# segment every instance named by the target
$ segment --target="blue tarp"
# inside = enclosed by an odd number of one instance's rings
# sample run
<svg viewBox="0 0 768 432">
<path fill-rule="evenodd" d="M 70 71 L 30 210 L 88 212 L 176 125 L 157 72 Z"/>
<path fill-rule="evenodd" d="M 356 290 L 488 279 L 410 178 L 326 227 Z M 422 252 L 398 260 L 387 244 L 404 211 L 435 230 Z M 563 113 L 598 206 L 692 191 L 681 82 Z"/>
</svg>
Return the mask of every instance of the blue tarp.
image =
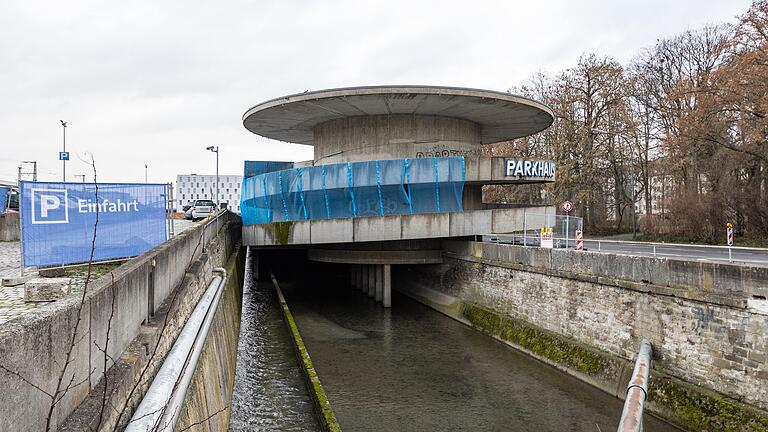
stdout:
<svg viewBox="0 0 768 432">
<path fill-rule="evenodd" d="M 275 171 L 290 169 L 294 167 L 294 162 L 270 161 L 245 161 L 244 168 L 244 179 L 250 177 Z"/>
<path fill-rule="evenodd" d="M 98 201 L 96 194 L 96 185 L 89 183 L 22 182 L 21 188 L 23 261 L 26 266 L 46 266 L 89 261 L 94 225 L 98 209 L 98 222 L 94 260 L 101 260 L 137 256 L 167 239 L 166 210 L 166 184 L 98 184 Z"/>
<path fill-rule="evenodd" d="M 6 213 L 5 212 L 9 197 L 8 192 L 9 192 L 9 188 L 4 186 L 0 186 L 0 214 Z"/>
<path fill-rule="evenodd" d="M 384 160 L 344 163 L 291 169 L 269 172 L 244 179 L 241 195 L 241 209 L 244 225 L 282 221 L 380 216 L 419 213 L 462 212 L 462 196 L 465 177 L 464 157 L 410 159 Z"/>
</svg>

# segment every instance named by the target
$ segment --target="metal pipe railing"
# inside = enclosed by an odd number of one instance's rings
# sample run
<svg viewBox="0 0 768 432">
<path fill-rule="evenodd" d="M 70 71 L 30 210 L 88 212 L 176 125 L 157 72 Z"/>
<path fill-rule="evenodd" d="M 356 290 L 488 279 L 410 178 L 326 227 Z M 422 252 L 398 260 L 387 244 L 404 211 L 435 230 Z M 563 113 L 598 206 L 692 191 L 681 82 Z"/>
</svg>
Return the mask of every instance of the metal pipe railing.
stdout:
<svg viewBox="0 0 768 432">
<path fill-rule="evenodd" d="M 124 432 L 142 432 L 172 430 L 180 414 L 183 403 L 210 328 L 220 298 L 227 281 L 226 269 L 214 267 L 213 271 L 222 275 L 215 277 L 195 307 L 190 316 L 147 391 Z"/>
<path fill-rule="evenodd" d="M 620 422 L 618 427 L 617 432 L 640 432 L 644 429 L 642 420 L 645 402 L 647 397 L 649 377 L 653 352 L 651 343 L 647 340 L 642 339 L 632 375 L 627 387 L 627 393 Z"/>
</svg>

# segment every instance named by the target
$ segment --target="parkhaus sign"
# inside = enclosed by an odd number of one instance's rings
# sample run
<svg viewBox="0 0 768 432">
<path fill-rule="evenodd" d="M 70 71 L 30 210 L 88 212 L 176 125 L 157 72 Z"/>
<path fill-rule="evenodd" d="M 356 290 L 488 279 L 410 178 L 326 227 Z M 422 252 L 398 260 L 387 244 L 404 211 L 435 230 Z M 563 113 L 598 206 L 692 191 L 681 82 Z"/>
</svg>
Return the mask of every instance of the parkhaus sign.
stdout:
<svg viewBox="0 0 768 432">
<path fill-rule="evenodd" d="M 509 177 L 532 177 L 555 178 L 555 166 L 553 162 L 547 161 L 539 161 L 521 160 L 507 159 L 505 165 L 506 169 L 504 174 Z"/>
<path fill-rule="evenodd" d="M 98 221 L 94 254 L 94 260 L 103 260 L 136 256 L 165 241 L 167 237 L 166 212 L 166 185 L 160 184 L 71 183 L 51 182 L 22 182 L 21 190 L 22 254 L 25 266 L 45 266 L 84 262 L 89 261 L 94 227 L 98 213 Z"/>
</svg>

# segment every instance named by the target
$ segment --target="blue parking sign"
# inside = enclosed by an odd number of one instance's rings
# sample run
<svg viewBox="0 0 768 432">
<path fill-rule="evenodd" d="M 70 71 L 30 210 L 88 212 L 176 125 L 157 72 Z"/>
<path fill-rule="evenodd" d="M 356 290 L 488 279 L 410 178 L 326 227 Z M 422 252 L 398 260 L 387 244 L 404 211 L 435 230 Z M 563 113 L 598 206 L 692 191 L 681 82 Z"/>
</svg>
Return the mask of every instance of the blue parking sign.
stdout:
<svg viewBox="0 0 768 432">
<path fill-rule="evenodd" d="M 98 220 L 94 260 L 104 260 L 137 256 L 165 241 L 167 237 L 166 212 L 166 185 L 160 184 L 69 183 L 57 182 L 33 182 L 21 181 L 22 258 L 25 266 L 45 266 L 87 262 L 90 257 L 94 226 L 98 213 Z"/>
<path fill-rule="evenodd" d="M 63 160 L 64 161 L 69 160 L 69 152 L 63 151 L 61 152 L 59 152 L 59 160 Z"/>
</svg>

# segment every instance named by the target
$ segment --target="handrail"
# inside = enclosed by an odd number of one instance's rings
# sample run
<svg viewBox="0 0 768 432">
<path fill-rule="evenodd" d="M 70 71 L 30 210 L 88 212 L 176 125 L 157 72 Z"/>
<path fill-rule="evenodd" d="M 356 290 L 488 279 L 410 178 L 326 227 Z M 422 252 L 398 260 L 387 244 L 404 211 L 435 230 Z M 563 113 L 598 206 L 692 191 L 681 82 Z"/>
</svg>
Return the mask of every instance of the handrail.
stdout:
<svg viewBox="0 0 768 432">
<path fill-rule="evenodd" d="M 627 387 L 627 393 L 620 422 L 618 427 L 617 432 L 642 432 L 643 428 L 643 423 L 642 418 L 648 391 L 648 383 L 653 351 L 651 343 L 644 339 L 641 342 L 639 351 L 636 360 L 632 376 Z"/>
<path fill-rule="evenodd" d="M 147 391 L 124 432 L 142 432 L 172 430 L 181 412 L 182 405 L 210 328 L 220 298 L 227 281 L 226 269 L 214 267 L 213 271 L 222 275 L 214 278 L 194 309 Z"/>
</svg>

